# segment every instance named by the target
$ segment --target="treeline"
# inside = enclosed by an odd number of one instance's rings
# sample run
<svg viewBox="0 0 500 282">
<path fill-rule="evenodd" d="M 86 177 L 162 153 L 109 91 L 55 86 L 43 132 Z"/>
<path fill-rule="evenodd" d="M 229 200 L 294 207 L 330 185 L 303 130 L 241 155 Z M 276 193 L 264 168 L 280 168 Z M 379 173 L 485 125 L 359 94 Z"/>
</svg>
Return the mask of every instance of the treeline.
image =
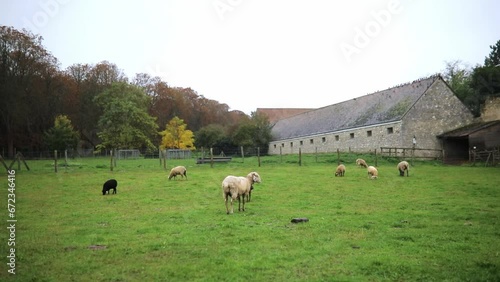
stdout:
<svg viewBox="0 0 500 282">
<path fill-rule="evenodd" d="M 0 26 L 0 111 L 0 146 L 11 158 L 15 149 L 33 151 L 49 149 L 44 141 L 44 133 L 52 127 L 57 116 L 63 115 L 67 117 L 79 135 L 79 146 L 85 148 L 94 148 L 101 143 L 98 132 L 100 120 L 105 110 L 109 110 L 97 97 L 102 93 L 125 84 L 139 89 L 146 98 L 147 114 L 154 118 L 157 128 L 161 130 L 174 117 L 182 118 L 192 132 L 201 132 L 200 137 L 208 134 L 212 135 L 210 140 L 199 139 L 198 146 L 209 146 L 224 144 L 228 146 L 255 144 L 258 140 L 247 131 L 249 125 L 254 131 L 261 127 L 252 121 L 262 120 L 253 113 L 251 117 L 240 111 L 230 111 L 228 105 L 204 97 L 191 88 L 172 87 L 158 77 L 152 77 L 146 73 L 138 73 L 134 78 L 128 78 L 115 64 L 105 61 L 95 64 L 75 64 L 61 70 L 58 61 L 42 44 L 42 37 L 25 30 L 20 31 L 8 26 Z M 153 144 L 159 144 L 160 137 L 157 133 L 149 137 Z M 250 140 L 242 140 L 243 136 Z M 264 127 L 269 125 L 264 121 Z"/>
<path fill-rule="evenodd" d="M 486 57 L 483 65 L 477 65 L 473 67 L 468 66 L 459 60 L 446 62 L 446 67 L 443 73 L 443 77 L 458 97 L 472 112 L 478 118 L 481 114 L 481 109 L 488 97 L 496 97 L 500 96 L 500 39 L 495 44 L 490 46 L 490 54 Z"/>
</svg>

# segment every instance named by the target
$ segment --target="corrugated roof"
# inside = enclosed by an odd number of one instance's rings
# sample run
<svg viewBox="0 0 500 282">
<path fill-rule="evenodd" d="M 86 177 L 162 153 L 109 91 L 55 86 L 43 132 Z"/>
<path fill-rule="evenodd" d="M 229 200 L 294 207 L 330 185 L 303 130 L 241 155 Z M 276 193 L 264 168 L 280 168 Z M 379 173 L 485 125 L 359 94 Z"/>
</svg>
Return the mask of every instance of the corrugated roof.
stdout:
<svg viewBox="0 0 500 282">
<path fill-rule="evenodd" d="M 418 100 L 437 79 L 442 79 L 439 75 L 426 78 L 356 98 L 307 112 L 285 119 L 279 120 L 273 128 L 272 132 L 275 140 L 279 140 L 299 137 L 331 132 L 353 128 L 401 120 L 406 113 Z"/>
<path fill-rule="evenodd" d="M 497 121 L 482 122 L 474 123 L 445 133 L 438 135 L 438 138 L 466 137 L 473 133 L 495 125 L 500 124 L 500 120 L 495 120 Z"/>
</svg>

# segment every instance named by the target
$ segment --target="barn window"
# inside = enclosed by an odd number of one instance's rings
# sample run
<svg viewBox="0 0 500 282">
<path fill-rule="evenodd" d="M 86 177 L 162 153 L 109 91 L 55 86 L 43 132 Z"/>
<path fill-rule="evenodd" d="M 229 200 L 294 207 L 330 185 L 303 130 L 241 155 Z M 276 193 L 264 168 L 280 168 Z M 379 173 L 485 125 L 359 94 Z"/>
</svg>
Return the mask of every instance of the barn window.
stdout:
<svg viewBox="0 0 500 282">
<path fill-rule="evenodd" d="M 354 137 L 354 133 L 350 133 L 350 138 L 353 139 Z"/>
<path fill-rule="evenodd" d="M 314 144 L 314 140 L 312 139 L 310 139 L 310 144 Z"/>
<path fill-rule="evenodd" d="M 284 147 L 284 143 L 283 144 L 282 142 L 281 147 Z"/>
<path fill-rule="evenodd" d="M 274 145 L 274 149 L 276 149 L 277 148 L 275 143 Z"/>
<path fill-rule="evenodd" d="M 300 143 L 301 147 L 303 145 L 303 141 L 301 139 Z"/>
<path fill-rule="evenodd" d="M 371 137 L 372 136 L 372 132 L 373 131 L 369 130 L 367 132 L 367 137 Z"/>
<path fill-rule="evenodd" d="M 388 127 L 387 130 L 387 134 L 393 134 L 393 127 Z"/>
<path fill-rule="evenodd" d="M 339 141 L 339 135 L 336 135 L 335 138 L 336 141 Z"/>
<path fill-rule="evenodd" d="M 290 147 L 293 147 L 293 142 L 290 142 Z"/>
<path fill-rule="evenodd" d="M 326 137 L 322 137 L 322 143 L 326 143 Z"/>
</svg>

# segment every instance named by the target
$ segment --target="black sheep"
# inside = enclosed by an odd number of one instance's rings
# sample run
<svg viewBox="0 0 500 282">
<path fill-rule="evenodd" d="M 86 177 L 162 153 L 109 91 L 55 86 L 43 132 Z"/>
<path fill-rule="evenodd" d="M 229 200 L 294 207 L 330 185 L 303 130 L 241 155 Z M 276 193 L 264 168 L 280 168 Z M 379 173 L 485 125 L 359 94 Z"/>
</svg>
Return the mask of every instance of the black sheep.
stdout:
<svg viewBox="0 0 500 282">
<path fill-rule="evenodd" d="M 107 192 L 109 195 L 109 190 L 113 189 L 113 194 L 116 194 L 117 192 L 117 185 L 118 185 L 116 180 L 115 179 L 111 179 L 107 181 L 103 184 L 102 194 L 105 195 Z"/>
</svg>

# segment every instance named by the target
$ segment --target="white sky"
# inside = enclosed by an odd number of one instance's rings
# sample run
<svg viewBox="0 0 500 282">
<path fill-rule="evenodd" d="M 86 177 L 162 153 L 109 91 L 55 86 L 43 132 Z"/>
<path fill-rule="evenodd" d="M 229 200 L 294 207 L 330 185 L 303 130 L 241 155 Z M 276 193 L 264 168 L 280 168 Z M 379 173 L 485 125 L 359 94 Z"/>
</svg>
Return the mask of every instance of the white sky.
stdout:
<svg viewBox="0 0 500 282">
<path fill-rule="evenodd" d="M 150 0 L 143 1 L 53 0 L 0 0 L 0 24 L 27 29 L 44 37 L 43 45 L 61 62 L 61 69 L 76 63 L 94 64 L 106 60 L 117 65 L 131 80 L 136 73 L 145 72 L 153 76 L 159 76 L 171 86 L 190 87 L 204 97 L 228 104 L 231 109 L 250 113 L 258 108 L 318 108 L 415 80 L 443 71 L 446 61 L 460 60 L 471 66 L 484 63 L 484 59 L 490 52 L 489 46 L 500 40 L 500 1 L 492 0 L 379 0 L 375 1 L 321 0 Z"/>
</svg>

